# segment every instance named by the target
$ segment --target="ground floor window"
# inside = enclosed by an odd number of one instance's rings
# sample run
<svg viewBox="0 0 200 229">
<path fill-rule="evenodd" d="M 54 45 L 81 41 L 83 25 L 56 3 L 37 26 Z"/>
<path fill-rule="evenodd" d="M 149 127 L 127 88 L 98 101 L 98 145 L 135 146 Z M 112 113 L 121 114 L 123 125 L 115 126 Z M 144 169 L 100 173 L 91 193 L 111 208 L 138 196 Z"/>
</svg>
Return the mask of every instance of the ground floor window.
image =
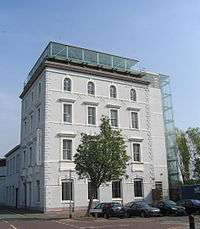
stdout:
<svg viewBox="0 0 200 229">
<path fill-rule="evenodd" d="M 134 193 L 135 197 L 143 197 L 143 180 L 141 179 L 135 179 L 134 182 Z"/>
<path fill-rule="evenodd" d="M 73 181 L 71 180 L 67 180 L 69 181 L 62 181 L 62 201 L 69 200 L 73 200 Z"/>
<path fill-rule="evenodd" d="M 121 180 L 117 181 L 113 181 L 112 184 L 112 198 L 121 198 Z"/>
<path fill-rule="evenodd" d="M 37 202 L 40 202 L 40 181 L 38 180 L 36 181 L 37 195 Z"/>
<path fill-rule="evenodd" d="M 155 189 L 158 190 L 162 191 L 162 182 L 158 181 L 155 181 Z"/>
<path fill-rule="evenodd" d="M 94 197 L 93 195 L 93 199 L 98 199 L 98 189 L 93 187 L 92 186 L 90 180 L 88 183 L 88 199 L 90 199 L 93 192 Z"/>
</svg>

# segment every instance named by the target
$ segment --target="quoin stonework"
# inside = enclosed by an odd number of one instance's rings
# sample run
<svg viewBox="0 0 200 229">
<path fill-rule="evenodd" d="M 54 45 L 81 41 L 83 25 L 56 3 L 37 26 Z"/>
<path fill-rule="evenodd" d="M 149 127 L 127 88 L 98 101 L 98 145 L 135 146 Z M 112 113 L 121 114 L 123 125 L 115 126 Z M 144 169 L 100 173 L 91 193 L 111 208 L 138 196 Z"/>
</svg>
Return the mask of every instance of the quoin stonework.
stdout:
<svg viewBox="0 0 200 229">
<path fill-rule="evenodd" d="M 127 146 L 127 153 L 131 158 L 128 163 L 126 175 L 119 180 L 104 184 L 96 192 L 95 201 L 118 201 L 125 203 L 134 200 L 144 199 L 148 202 L 152 202 L 152 190 L 160 189 L 163 198 L 168 198 L 168 174 L 169 162 L 166 132 L 165 111 L 163 103 L 164 94 L 162 89 L 163 75 L 143 70 L 137 68 L 137 60 L 117 56 L 72 46 L 50 42 L 34 66 L 29 74 L 20 97 L 21 101 L 21 131 L 20 144 L 6 154 L 6 164 L 2 163 L 1 169 L 4 173 L 3 182 L 1 202 L 5 205 L 20 208 L 27 208 L 44 211 L 61 210 L 68 207 L 71 202 L 75 209 L 86 208 L 90 194 L 90 181 L 86 179 L 80 179 L 76 174 L 73 157 L 80 142 L 81 133 L 94 134 L 98 133 L 102 115 L 109 116 L 112 127 L 121 129 Z"/>
</svg>

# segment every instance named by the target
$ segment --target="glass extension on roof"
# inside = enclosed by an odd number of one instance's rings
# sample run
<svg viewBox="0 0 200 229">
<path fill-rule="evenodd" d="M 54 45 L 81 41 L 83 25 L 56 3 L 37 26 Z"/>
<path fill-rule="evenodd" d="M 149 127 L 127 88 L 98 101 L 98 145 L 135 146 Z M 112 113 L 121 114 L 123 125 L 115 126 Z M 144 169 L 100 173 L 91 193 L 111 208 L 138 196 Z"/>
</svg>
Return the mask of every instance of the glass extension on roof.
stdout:
<svg viewBox="0 0 200 229">
<path fill-rule="evenodd" d="M 93 66 L 98 66 L 107 69 L 113 69 L 118 71 L 131 72 L 135 72 L 134 66 L 138 63 L 138 60 L 127 58 L 125 58 L 100 52 L 98 52 L 82 48 L 66 45 L 54 42 L 50 42 L 44 51 L 41 55 L 32 69 L 29 74 L 27 79 L 25 83 L 26 84 L 36 70 L 43 61 L 44 59 L 53 58 L 59 60 L 64 60 L 79 63 L 87 64 Z"/>
</svg>

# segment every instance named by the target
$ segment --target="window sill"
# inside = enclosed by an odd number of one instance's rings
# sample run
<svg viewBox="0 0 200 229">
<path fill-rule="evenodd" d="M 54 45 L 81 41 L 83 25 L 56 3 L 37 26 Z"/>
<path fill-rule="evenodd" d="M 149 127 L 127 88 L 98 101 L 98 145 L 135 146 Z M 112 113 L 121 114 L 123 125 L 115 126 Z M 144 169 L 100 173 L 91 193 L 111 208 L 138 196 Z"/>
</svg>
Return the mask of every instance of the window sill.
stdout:
<svg viewBox="0 0 200 229">
<path fill-rule="evenodd" d="M 98 127 L 98 125 L 96 124 L 87 124 L 88 127 Z"/>
<path fill-rule="evenodd" d="M 130 129 L 136 131 L 141 131 L 139 130 L 141 129 L 137 128 L 130 127 Z"/>
<path fill-rule="evenodd" d="M 122 198 L 112 198 L 112 201 L 122 201 Z"/>
<path fill-rule="evenodd" d="M 93 199 L 94 202 L 99 202 L 101 200 L 97 199 Z M 88 203 L 90 201 L 88 198 Z"/>
<path fill-rule="evenodd" d="M 140 197 L 134 197 L 134 199 L 141 200 L 145 198 L 142 196 Z"/>
<path fill-rule="evenodd" d="M 71 122 L 67 122 L 63 121 L 62 124 L 67 125 L 72 125 L 72 123 Z"/>
<path fill-rule="evenodd" d="M 142 162 L 136 161 L 132 161 L 131 164 L 145 164 Z"/>
<path fill-rule="evenodd" d="M 64 204 L 74 203 L 74 201 L 73 200 L 69 201 L 71 200 L 62 200 L 61 203 Z"/>
<path fill-rule="evenodd" d="M 63 159 L 59 161 L 62 162 L 74 163 L 74 161 L 72 160 L 67 159 Z"/>
</svg>

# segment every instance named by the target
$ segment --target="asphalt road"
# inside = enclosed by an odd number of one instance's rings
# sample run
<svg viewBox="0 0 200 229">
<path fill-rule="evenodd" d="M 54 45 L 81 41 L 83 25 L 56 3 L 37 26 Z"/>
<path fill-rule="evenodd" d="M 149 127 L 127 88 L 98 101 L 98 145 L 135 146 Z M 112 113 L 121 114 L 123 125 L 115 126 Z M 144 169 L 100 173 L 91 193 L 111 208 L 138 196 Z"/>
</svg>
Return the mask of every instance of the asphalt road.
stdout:
<svg viewBox="0 0 200 229">
<path fill-rule="evenodd" d="M 14 212 L 5 210 L 4 211 L 0 210 L 0 229 L 103 229 L 101 228 L 110 229 L 128 229 L 126 228 L 135 229 L 189 229 L 187 217 L 168 217 L 146 218 L 139 218 L 139 217 L 124 219 L 120 219 L 116 218 L 106 219 L 100 218 L 96 220 L 94 219 L 50 219 L 52 218 L 46 219 L 35 219 L 33 214 L 18 214 Z M 199 223 L 196 227 L 196 229 L 200 228 L 200 217 L 198 215 L 194 220 Z"/>
</svg>

